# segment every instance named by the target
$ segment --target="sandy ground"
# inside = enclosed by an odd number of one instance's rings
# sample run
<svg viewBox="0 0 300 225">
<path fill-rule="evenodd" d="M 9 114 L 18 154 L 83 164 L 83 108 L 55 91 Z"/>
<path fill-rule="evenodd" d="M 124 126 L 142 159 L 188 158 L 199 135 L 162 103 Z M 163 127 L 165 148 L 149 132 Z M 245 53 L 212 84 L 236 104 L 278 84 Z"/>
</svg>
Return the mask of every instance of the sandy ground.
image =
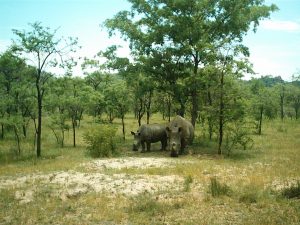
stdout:
<svg viewBox="0 0 300 225">
<path fill-rule="evenodd" d="M 138 169 L 158 168 L 175 167 L 178 163 L 182 165 L 185 164 L 189 164 L 193 163 L 192 161 L 188 160 L 183 160 L 179 158 L 159 158 L 149 157 L 145 158 L 139 157 L 127 157 L 125 158 L 105 159 L 95 160 L 86 164 L 82 164 L 81 166 L 94 170 L 113 169 L 125 169 L 123 168 L 131 169 L 129 168 Z"/>
<path fill-rule="evenodd" d="M 55 172 L 46 174 L 39 173 L 26 175 L 17 177 L 0 177 L 0 189 L 12 189 L 16 190 L 15 194 L 15 198 L 19 200 L 21 204 L 28 203 L 34 200 L 35 193 L 41 190 L 46 189 L 52 196 L 56 196 L 64 200 L 71 197 L 91 192 L 104 192 L 110 195 L 123 194 L 121 195 L 132 196 L 144 193 L 151 193 L 168 190 L 183 190 L 184 177 L 173 175 L 166 176 L 142 174 L 140 175 L 135 175 L 122 173 L 120 170 L 124 168 L 128 168 L 143 169 L 159 167 L 163 168 L 176 166 L 177 161 L 173 159 L 153 158 L 139 158 L 129 157 L 127 158 L 109 159 L 95 160 L 85 164 L 81 164 L 80 167 L 84 167 L 88 172 L 85 173 L 72 170 Z M 104 173 L 113 168 L 118 173 L 110 174 Z M 188 163 L 192 162 L 184 162 Z"/>
<path fill-rule="evenodd" d="M 58 197 L 62 200 L 91 192 L 101 193 L 105 193 L 110 196 L 120 195 L 131 196 L 135 196 L 144 193 L 152 193 L 168 191 L 182 191 L 184 187 L 185 178 L 177 175 L 156 175 L 142 174 L 127 174 L 121 170 L 128 169 L 135 169 L 162 168 L 175 167 L 178 163 L 183 164 L 192 164 L 193 160 L 188 160 L 169 158 L 154 158 L 126 157 L 128 158 L 104 159 L 91 161 L 91 162 L 79 165 L 77 169 L 66 171 L 59 171 L 51 173 L 41 173 L 29 174 L 14 177 L 10 176 L 0 177 L 0 189 L 11 189 L 15 191 L 15 198 L 22 204 L 32 202 L 37 193 L 46 192 L 49 196 Z M 263 178 L 259 181 L 264 183 L 266 188 L 270 187 L 278 191 L 286 187 L 296 183 L 297 179 L 271 179 L 263 176 L 263 171 L 271 168 L 270 164 L 255 163 L 242 169 L 235 166 L 229 167 L 228 166 L 214 165 L 212 170 L 202 170 L 201 182 L 194 180 L 192 185 L 195 192 L 199 194 L 204 193 L 206 187 L 210 182 L 210 177 L 216 177 L 223 182 L 232 186 L 241 185 L 244 183 L 249 183 L 257 177 Z M 80 172 L 82 167 L 86 172 Z"/>
</svg>

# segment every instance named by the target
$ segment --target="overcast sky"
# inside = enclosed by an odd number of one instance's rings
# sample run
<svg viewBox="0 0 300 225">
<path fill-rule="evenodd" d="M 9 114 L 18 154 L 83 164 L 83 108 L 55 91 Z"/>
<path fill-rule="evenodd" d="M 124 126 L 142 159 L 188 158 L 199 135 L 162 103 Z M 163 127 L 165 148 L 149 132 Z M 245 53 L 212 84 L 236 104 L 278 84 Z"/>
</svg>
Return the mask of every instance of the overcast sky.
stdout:
<svg viewBox="0 0 300 225">
<path fill-rule="evenodd" d="M 29 29 L 28 23 L 39 21 L 45 26 L 55 29 L 60 27 L 58 35 L 77 37 L 82 48 L 78 53 L 81 57 L 91 57 L 101 50 L 105 50 L 109 46 L 113 44 L 118 44 L 125 45 L 119 38 L 108 38 L 106 31 L 101 29 L 100 25 L 108 18 L 112 18 L 117 12 L 125 9 L 129 9 L 129 5 L 126 0 L 22 0 L 0 0 L 0 52 L 5 51 L 15 37 L 12 32 L 12 29 Z M 257 73 L 256 77 L 263 75 L 281 76 L 286 80 L 291 80 L 292 75 L 296 72 L 300 70 L 300 0 L 266 0 L 266 4 L 274 3 L 281 9 L 271 15 L 271 19 L 262 21 L 256 33 L 250 32 L 245 38 L 245 43 L 250 49 L 250 61 L 253 63 L 255 72 Z M 129 51 L 124 47 L 120 54 L 125 57 Z M 81 70 L 76 70 L 77 75 L 81 75 Z"/>
</svg>

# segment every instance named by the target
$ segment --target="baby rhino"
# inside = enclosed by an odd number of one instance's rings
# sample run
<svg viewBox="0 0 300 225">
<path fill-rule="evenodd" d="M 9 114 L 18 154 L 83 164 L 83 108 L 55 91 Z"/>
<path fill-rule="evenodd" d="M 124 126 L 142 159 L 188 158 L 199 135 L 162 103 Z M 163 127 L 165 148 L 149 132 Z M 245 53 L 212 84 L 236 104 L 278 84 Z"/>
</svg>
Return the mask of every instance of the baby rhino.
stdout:
<svg viewBox="0 0 300 225">
<path fill-rule="evenodd" d="M 150 151 L 151 143 L 161 142 L 161 146 L 162 150 L 165 150 L 167 145 L 167 138 L 166 127 L 165 125 L 157 124 L 145 124 L 140 126 L 136 133 L 131 131 L 131 134 L 134 135 L 133 151 L 138 151 L 140 145 L 142 145 L 142 152 L 145 152 L 145 142 L 147 146 L 147 151 Z"/>
</svg>

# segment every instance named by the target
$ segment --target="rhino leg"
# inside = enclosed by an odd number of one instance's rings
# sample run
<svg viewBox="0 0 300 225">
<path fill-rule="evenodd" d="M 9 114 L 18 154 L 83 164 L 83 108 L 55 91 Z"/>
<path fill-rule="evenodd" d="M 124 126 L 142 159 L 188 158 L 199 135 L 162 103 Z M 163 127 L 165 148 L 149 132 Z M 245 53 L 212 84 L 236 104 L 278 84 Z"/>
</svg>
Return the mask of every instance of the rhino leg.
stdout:
<svg viewBox="0 0 300 225">
<path fill-rule="evenodd" d="M 161 150 L 164 150 L 162 151 L 166 150 L 167 145 L 167 141 L 166 140 L 162 140 L 161 143 Z"/>
<path fill-rule="evenodd" d="M 186 146 L 186 142 L 183 138 L 183 140 L 181 140 L 181 145 L 180 149 L 179 154 L 180 155 L 184 154 L 184 150 Z"/>
<path fill-rule="evenodd" d="M 150 151 L 151 146 L 151 142 L 147 142 L 146 145 L 147 143 L 147 151 Z"/>
<path fill-rule="evenodd" d="M 143 140 L 141 143 L 142 147 L 142 151 L 140 152 L 144 153 L 145 151 L 145 142 Z"/>
<path fill-rule="evenodd" d="M 173 157 L 178 157 L 178 155 L 176 151 L 172 150 L 171 151 L 170 156 Z"/>
</svg>

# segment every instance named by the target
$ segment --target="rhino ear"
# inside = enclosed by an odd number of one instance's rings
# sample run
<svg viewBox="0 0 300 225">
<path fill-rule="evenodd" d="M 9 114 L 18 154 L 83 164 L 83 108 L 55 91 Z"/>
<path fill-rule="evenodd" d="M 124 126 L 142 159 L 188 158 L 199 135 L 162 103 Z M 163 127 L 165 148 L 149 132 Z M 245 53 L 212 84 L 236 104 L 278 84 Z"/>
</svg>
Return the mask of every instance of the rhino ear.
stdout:
<svg viewBox="0 0 300 225">
<path fill-rule="evenodd" d="M 135 134 L 132 130 L 131 133 L 132 135 L 136 135 Z"/>
</svg>

